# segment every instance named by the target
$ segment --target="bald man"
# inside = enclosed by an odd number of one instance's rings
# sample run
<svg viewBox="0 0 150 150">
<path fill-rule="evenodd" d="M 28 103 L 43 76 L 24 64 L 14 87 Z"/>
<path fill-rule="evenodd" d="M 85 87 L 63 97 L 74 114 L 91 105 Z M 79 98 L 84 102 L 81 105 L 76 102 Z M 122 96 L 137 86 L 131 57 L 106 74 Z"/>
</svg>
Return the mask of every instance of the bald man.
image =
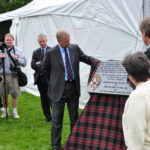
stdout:
<svg viewBox="0 0 150 150">
<path fill-rule="evenodd" d="M 56 33 L 56 37 L 58 42 L 58 45 L 57 45 L 49 51 L 47 52 L 43 62 L 42 69 L 45 72 L 49 71 L 50 73 L 50 79 L 48 93 L 52 101 L 52 127 L 51 132 L 52 146 L 53 150 L 60 150 L 61 142 L 62 124 L 63 120 L 64 110 L 65 103 L 67 103 L 69 113 L 70 123 L 71 129 L 72 129 L 77 120 L 78 116 L 79 97 L 80 95 L 80 86 L 79 67 L 79 63 L 82 62 L 87 63 L 85 64 L 91 65 L 94 58 L 91 57 L 84 54 L 84 52 L 80 49 L 78 45 L 74 44 L 70 44 L 70 36 L 68 32 L 63 30 L 61 30 Z"/>
</svg>

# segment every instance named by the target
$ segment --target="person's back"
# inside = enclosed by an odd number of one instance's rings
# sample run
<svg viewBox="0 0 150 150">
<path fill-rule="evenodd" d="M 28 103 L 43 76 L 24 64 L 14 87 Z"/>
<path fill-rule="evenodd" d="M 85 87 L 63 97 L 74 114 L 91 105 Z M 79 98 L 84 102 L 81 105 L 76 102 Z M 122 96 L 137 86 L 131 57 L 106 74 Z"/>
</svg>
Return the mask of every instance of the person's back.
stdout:
<svg viewBox="0 0 150 150">
<path fill-rule="evenodd" d="M 123 126 L 125 132 L 124 132 L 126 144 L 129 146 L 129 150 L 130 150 L 130 146 L 131 147 L 139 148 L 135 150 L 149 150 L 150 148 L 150 80 L 149 80 L 145 82 L 141 82 L 131 94 L 129 98 L 126 103 L 124 111 L 123 119 L 124 123 L 122 123 L 127 125 L 125 126 Z M 136 117 L 134 116 L 136 113 Z M 126 123 L 127 121 L 128 123 L 128 124 Z M 139 139 L 140 137 L 141 139 L 141 140 Z M 134 122 L 133 120 L 134 118 Z M 133 146 L 134 145 L 136 146 Z"/>
<path fill-rule="evenodd" d="M 135 89 L 130 95 L 125 105 L 122 121 L 123 121 L 123 129 L 125 141 L 127 148 L 127 150 L 150 150 L 150 70 L 150 62 L 145 54 L 141 52 L 138 52 L 134 54 L 130 54 L 125 57 L 122 63 L 126 70 L 128 75 L 129 80 L 133 83 L 136 88 Z"/>
<path fill-rule="evenodd" d="M 145 118 L 146 122 L 145 134 L 144 145 L 144 150 L 146 150 L 150 149 L 150 80 L 147 81 L 140 84 L 136 87 L 135 94 L 137 93 L 137 95 L 139 95 L 144 98 L 140 99 L 140 100 L 144 106 L 145 108 L 146 109 L 142 111 L 145 111 L 145 116 L 142 116 Z M 138 101 L 135 102 L 138 103 Z M 141 117 L 140 115 L 139 117 Z"/>
</svg>

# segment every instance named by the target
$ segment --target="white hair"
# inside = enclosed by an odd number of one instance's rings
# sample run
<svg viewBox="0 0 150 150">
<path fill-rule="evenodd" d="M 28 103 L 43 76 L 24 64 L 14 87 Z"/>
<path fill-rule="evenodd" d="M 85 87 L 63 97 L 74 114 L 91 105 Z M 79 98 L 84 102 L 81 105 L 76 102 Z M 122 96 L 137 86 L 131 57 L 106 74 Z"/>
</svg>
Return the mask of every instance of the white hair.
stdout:
<svg viewBox="0 0 150 150">
<path fill-rule="evenodd" d="M 47 36 L 44 34 L 39 34 L 38 36 L 38 40 L 43 39 L 47 39 Z"/>
</svg>

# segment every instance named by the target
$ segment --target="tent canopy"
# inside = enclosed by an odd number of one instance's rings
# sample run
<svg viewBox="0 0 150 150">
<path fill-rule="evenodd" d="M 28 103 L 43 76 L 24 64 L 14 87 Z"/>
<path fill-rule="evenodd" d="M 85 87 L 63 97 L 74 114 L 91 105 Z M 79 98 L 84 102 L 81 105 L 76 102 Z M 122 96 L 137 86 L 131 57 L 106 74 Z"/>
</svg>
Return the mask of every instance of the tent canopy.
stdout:
<svg viewBox="0 0 150 150">
<path fill-rule="evenodd" d="M 12 19 L 13 23 L 10 31 L 15 37 L 17 46 L 23 51 L 28 60 L 28 64 L 25 69 L 29 77 L 29 83 L 26 90 L 35 94 L 37 91 L 33 85 L 33 71 L 30 66 L 31 58 L 33 51 L 38 48 L 37 37 L 39 33 L 45 33 L 48 38 L 48 43 L 51 47 L 57 44 L 55 36 L 57 30 L 61 29 L 65 29 L 69 31 L 71 38 L 72 43 L 77 43 L 86 54 L 90 55 L 99 59 L 122 59 L 127 53 L 134 52 L 138 50 L 143 50 L 143 45 L 139 28 L 139 24 L 143 18 L 143 0 L 127 1 L 121 0 L 119 1 L 105 0 L 44 0 L 35 0 L 29 4 L 17 10 L 0 15 L 0 22 L 6 20 Z M 87 81 L 87 77 L 89 73 L 89 67 L 82 64 L 81 69 L 82 101 L 86 100 L 87 98 L 86 90 L 85 89 Z"/>
</svg>

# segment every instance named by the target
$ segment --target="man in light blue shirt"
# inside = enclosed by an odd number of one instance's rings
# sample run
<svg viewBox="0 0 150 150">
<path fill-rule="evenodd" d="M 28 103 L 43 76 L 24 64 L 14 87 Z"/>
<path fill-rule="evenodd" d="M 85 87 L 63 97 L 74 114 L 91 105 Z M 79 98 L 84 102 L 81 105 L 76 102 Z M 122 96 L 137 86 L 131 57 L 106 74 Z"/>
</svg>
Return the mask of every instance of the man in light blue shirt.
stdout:
<svg viewBox="0 0 150 150">
<path fill-rule="evenodd" d="M 65 70 L 65 81 L 69 80 L 68 77 L 67 68 L 66 67 L 66 63 L 65 52 L 64 48 L 63 48 L 58 44 L 61 54 L 62 57 Z M 74 75 L 74 71 L 72 65 L 70 55 L 68 48 L 66 48 L 67 53 L 69 57 L 69 61 L 71 66 L 71 72 L 73 77 L 72 80 L 76 79 L 75 78 Z"/>
<path fill-rule="evenodd" d="M 0 83 L 0 96 L 5 96 L 5 91 L 7 95 L 4 100 L 4 110 L 2 115 L 0 116 L 3 118 L 5 118 L 7 114 L 8 110 L 7 106 L 8 104 L 8 96 L 10 93 L 12 97 L 13 113 L 13 117 L 16 118 L 20 118 L 17 111 L 17 98 L 20 94 L 20 88 L 18 84 L 18 80 L 16 72 L 13 70 L 14 66 L 13 62 L 11 61 L 11 57 L 10 59 L 8 53 L 5 48 L 5 50 L 4 53 L 1 49 L 0 54 L 0 63 L 1 61 L 2 63 L 2 59 L 4 59 L 5 71 L 5 75 L 6 83 L 5 81 L 6 91 L 4 89 L 4 85 L 3 68 L 3 64 L 1 63 L 0 68 L 0 76 L 2 77 L 2 81 Z M 5 35 L 5 43 L 7 47 L 8 50 L 10 50 L 10 54 L 14 60 L 18 64 L 16 65 L 21 66 L 25 67 L 26 65 L 26 59 L 17 48 L 13 45 L 14 39 L 13 35 L 9 33 Z"/>
<path fill-rule="evenodd" d="M 49 72 L 48 72 L 45 74 L 42 73 L 41 68 L 43 61 L 46 52 L 52 48 L 47 45 L 48 40 L 46 35 L 44 34 L 39 34 L 38 37 L 38 42 L 40 47 L 37 49 L 33 51 L 31 64 L 31 68 L 35 71 L 34 76 L 34 85 L 37 85 L 40 95 L 41 104 L 44 116 L 45 116 L 45 122 L 50 122 L 51 120 L 51 114 L 50 105 L 52 108 L 51 100 L 48 96 L 48 84 L 49 76 Z"/>
</svg>

